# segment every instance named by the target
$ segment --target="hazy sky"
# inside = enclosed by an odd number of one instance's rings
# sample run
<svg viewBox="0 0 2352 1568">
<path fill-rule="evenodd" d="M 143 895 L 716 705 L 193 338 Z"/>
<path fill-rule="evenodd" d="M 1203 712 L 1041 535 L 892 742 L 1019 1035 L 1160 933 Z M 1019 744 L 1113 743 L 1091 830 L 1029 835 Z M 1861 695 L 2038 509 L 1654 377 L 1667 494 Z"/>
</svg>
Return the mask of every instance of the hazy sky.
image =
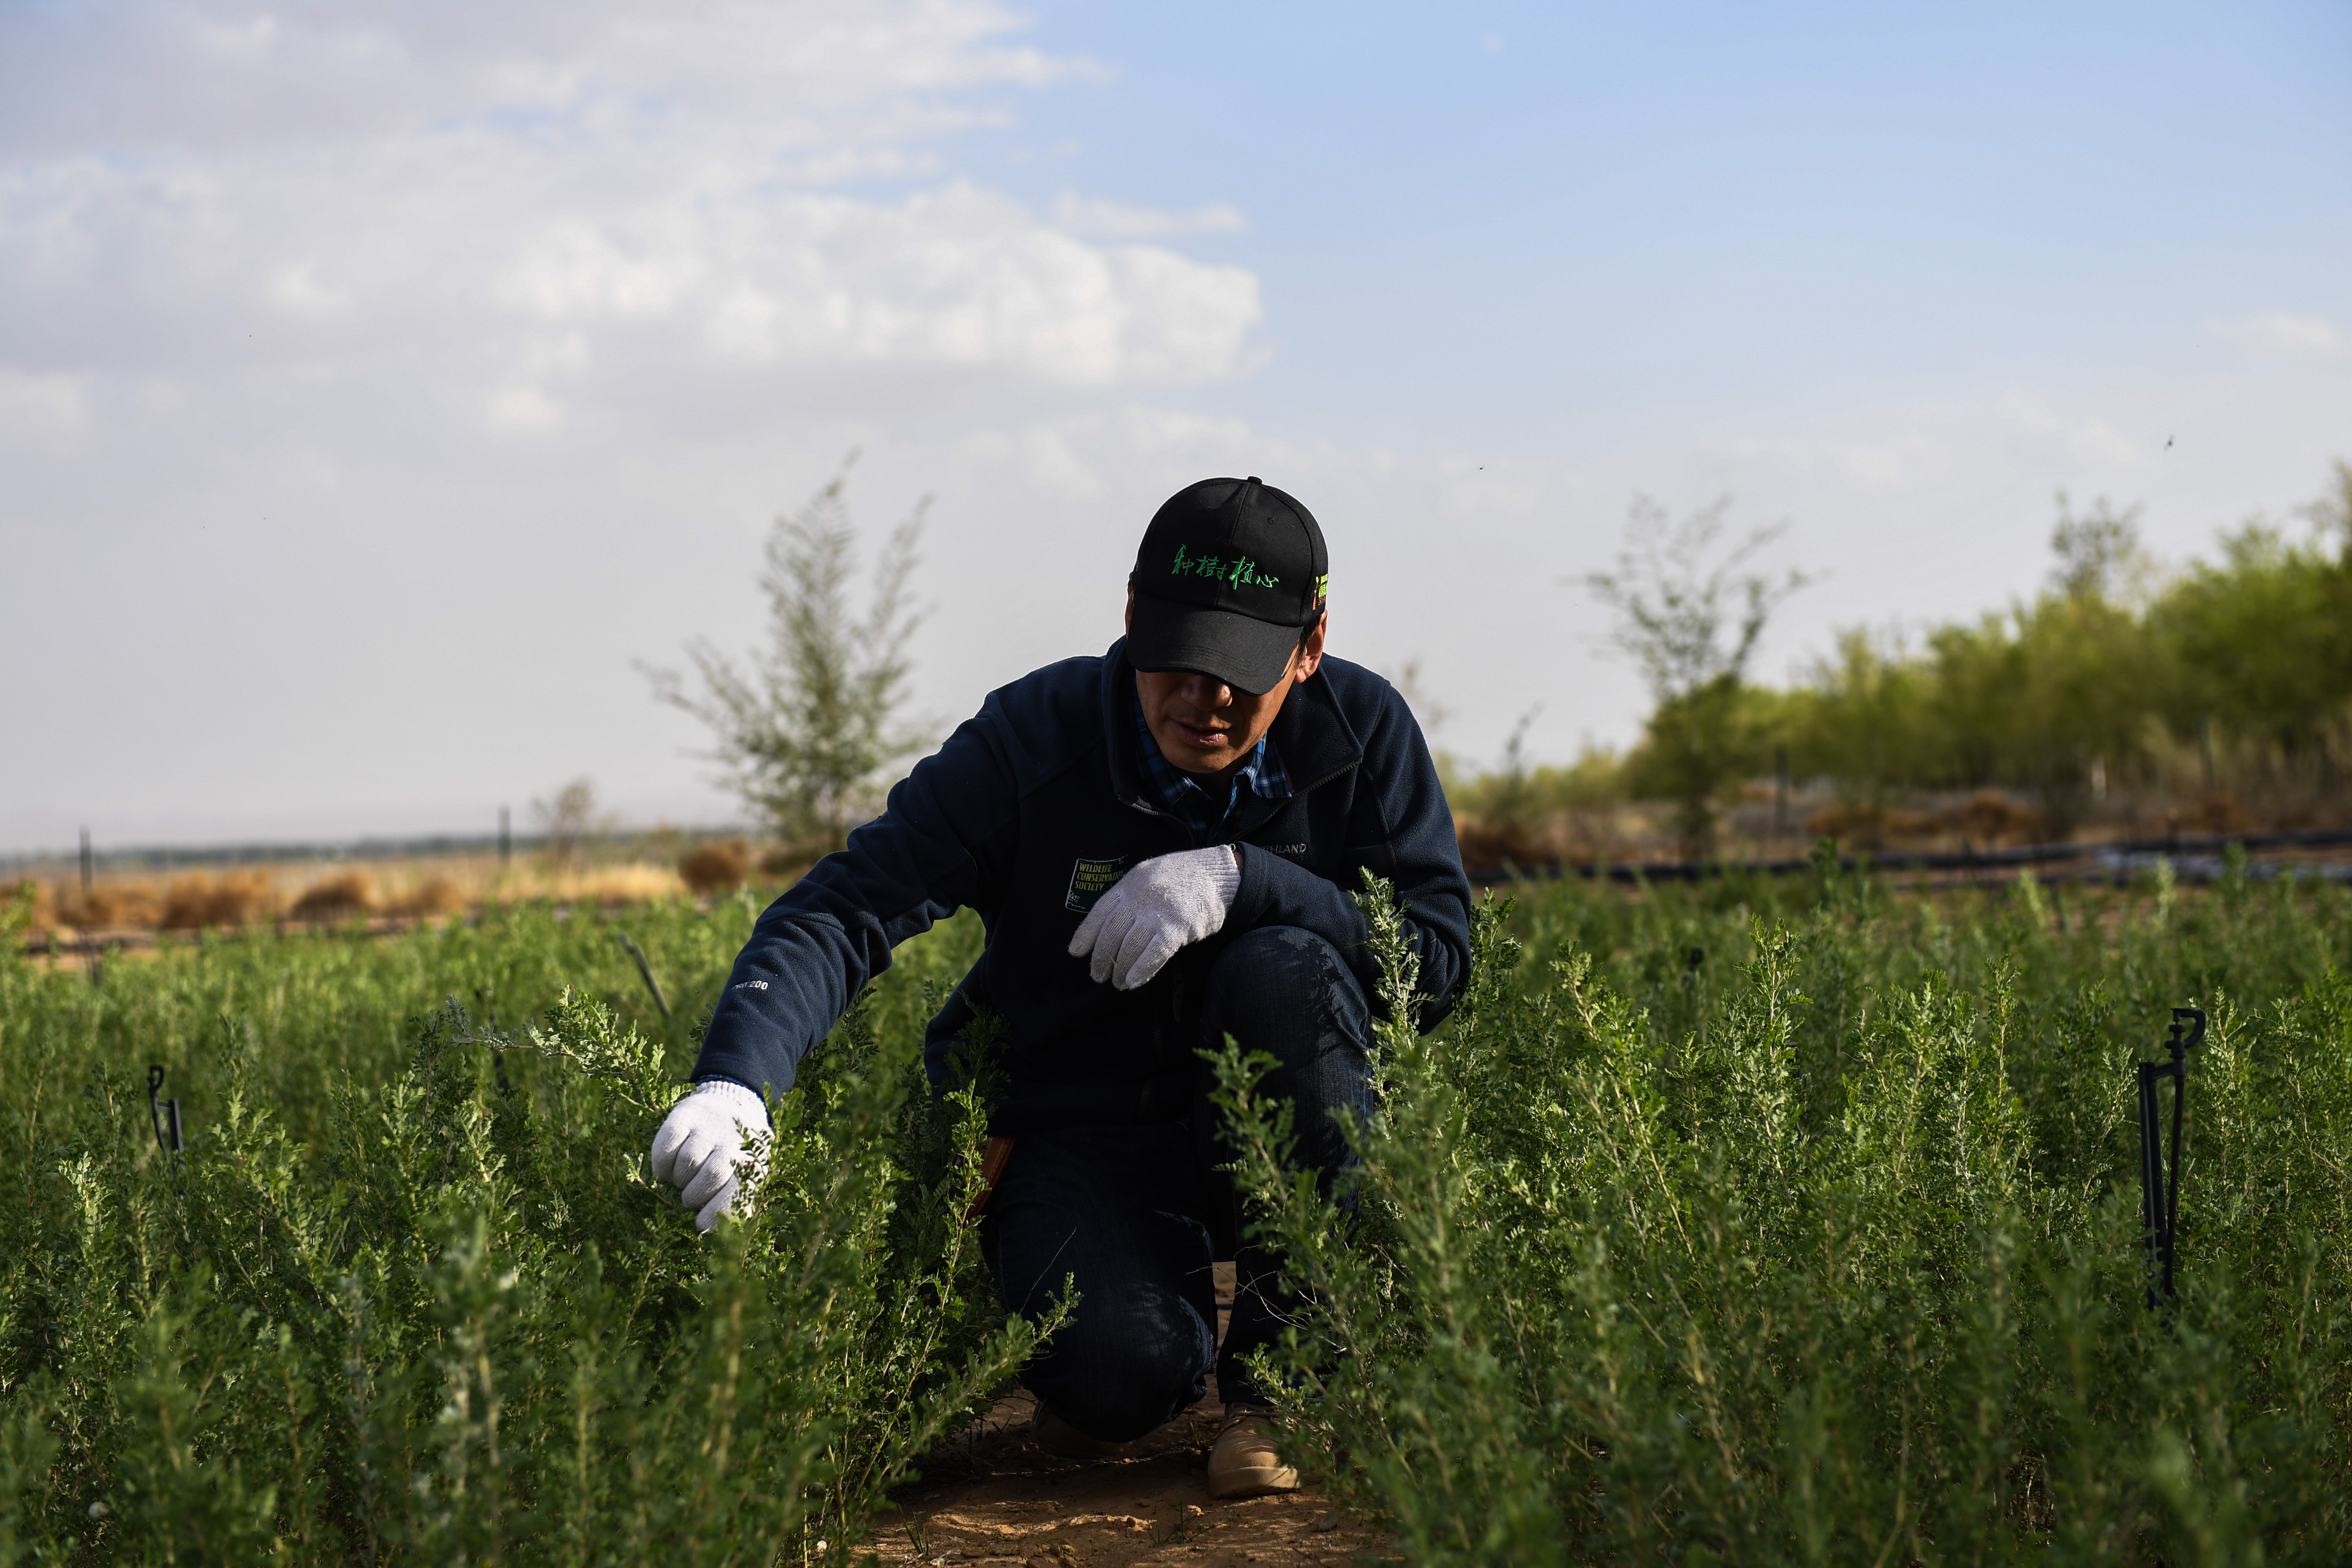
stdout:
<svg viewBox="0 0 2352 1568">
<path fill-rule="evenodd" d="M 1522 713 L 1540 757 L 1635 735 L 1643 700 L 1579 577 L 1610 560 L 1637 489 L 1682 511 L 1728 491 L 1736 522 L 1790 521 L 1775 560 L 1822 574 L 1770 633 L 1759 674 L 1784 679 L 1846 625 L 1916 626 L 1994 608 L 2042 583 L 2055 489 L 2143 505 L 2149 542 L 2176 564 L 2254 510 L 2285 518 L 2352 452 L 2352 7 L 2337 5 L 1992 6 L 1155 5 L 550 0 L 262 7 L 226 0 L 0 1 L 0 849 L 101 842 L 478 829 L 583 773 L 630 818 L 726 821 L 688 718 L 654 704 L 633 660 L 668 661 L 697 633 L 740 647 L 761 633 L 754 575 L 766 527 L 862 447 L 851 494 L 875 535 L 930 493 L 916 705 L 943 731 L 1003 679 L 1110 641 L 1136 538 L 1159 500 L 1195 477 L 1256 472 L 1307 501 L 1332 542 L 1334 649 L 1391 671 L 1418 658 L 1453 751 L 1490 761 Z"/>
</svg>

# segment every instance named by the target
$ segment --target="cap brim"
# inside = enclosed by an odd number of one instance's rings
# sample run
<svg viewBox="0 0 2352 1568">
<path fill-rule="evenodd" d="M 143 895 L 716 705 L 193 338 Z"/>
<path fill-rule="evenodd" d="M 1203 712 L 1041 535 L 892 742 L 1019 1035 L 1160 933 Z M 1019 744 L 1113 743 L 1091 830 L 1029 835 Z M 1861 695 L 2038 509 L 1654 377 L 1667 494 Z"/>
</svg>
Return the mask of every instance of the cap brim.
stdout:
<svg viewBox="0 0 2352 1568">
<path fill-rule="evenodd" d="M 1127 661 L 1139 671 L 1183 670 L 1206 674 L 1243 692 L 1261 696 L 1280 683 L 1305 628 L 1275 624 L 1232 611 L 1176 603 L 1137 594 L 1126 650 Z"/>
</svg>

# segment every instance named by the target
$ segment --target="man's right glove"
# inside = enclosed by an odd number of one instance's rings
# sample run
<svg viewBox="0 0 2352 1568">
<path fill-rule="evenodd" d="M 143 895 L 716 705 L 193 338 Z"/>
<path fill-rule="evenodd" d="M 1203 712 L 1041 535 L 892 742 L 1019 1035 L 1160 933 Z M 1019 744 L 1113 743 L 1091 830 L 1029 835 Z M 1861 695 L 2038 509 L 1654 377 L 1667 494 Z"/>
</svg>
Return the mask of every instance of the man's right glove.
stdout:
<svg viewBox="0 0 2352 1568">
<path fill-rule="evenodd" d="M 699 1084 L 674 1106 L 654 1138 L 651 1149 L 652 1172 L 657 1179 L 679 1187 L 682 1205 L 697 1210 L 696 1222 L 699 1231 L 709 1232 L 722 1215 L 732 1213 L 745 1171 L 756 1173 L 764 1165 L 771 1136 L 764 1101 L 755 1091 L 730 1080 L 713 1079 Z"/>
</svg>

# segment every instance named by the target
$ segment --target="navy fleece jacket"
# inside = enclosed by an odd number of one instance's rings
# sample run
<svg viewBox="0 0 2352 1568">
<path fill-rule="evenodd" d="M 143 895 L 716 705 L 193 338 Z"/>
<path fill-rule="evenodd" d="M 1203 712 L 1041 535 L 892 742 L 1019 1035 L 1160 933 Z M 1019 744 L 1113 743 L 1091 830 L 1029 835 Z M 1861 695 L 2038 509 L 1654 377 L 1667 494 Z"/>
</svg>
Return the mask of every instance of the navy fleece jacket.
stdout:
<svg viewBox="0 0 2352 1568">
<path fill-rule="evenodd" d="M 1420 962 L 1421 1028 L 1433 1027 L 1450 1009 L 1467 974 L 1469 896 L 1449 811 L 1424 741 L 1403 699 L 1377 674 L 1331 657 L 1289 693 L 1270 731 L 1295 793 L 1285 802 L 1246 795 L 1227 826 L 1240 849 L 1240 887 L 1222 932 L 1183 950 L 1147 985 L 1125 994 L 1094 980 L 1066 945 L 1091 902 L 1126 868 L 1154 856 L 1200 847 L 1191 828 L 1158 803 L 1137 757 L 1133 679 L 1118 642 L 1102 657 L 1066 659 L 1004 686 L 889 794 L 886 809 L 762 912 L 715 1010 L 695 1072 L 780 1091 L 897 945 L 963 906 L 980 911 L 986 949 L 928 1031 L 927 1061 L 935 1082 L 945 1079 L 949 1048 L 983 1005 L 1008 1023 L 1007 1091 L 992 1116 L 993 1131 L 1014 1132 L 1074 1122 L 1150 1123 L 1186 1115 L 1192 1100 L 1202 976 L 1227 940 L 1266 925 L 1301 926 L 1331 941 L 1370 994 L 1377 977 L 1353 892 L 1365 868 L 1394 883 Z"/>
</svg>

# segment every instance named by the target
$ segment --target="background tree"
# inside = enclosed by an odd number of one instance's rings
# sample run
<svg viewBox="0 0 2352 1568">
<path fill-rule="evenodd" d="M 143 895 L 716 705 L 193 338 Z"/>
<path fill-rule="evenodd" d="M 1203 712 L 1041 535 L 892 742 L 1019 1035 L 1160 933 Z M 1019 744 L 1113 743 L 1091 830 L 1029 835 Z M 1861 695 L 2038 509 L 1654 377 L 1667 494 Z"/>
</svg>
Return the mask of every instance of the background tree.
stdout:
<svg viewBox="0 0 2352 1568">
<path fill-rule="evenodd" d="M 2049 594 L 2032 606 L 2013 610 L 2011 636 L 2021 679 L 2007 697 L 2003 764 L 1997 780 L 2034 795 L 2053 837 L 2068 837 L 2108 782 L 2137 771 L 2144 757 L 2152 716 L 2166 679 L 2155 648 L 2130 611 L 2096 593 Z"/>
<path fill-rule="evenodd" d="M 2003 613 L 1929 628 L 1920 653 L 1857 627 L 1839 634 L 1832 657 L 1817 661 L 1788 710 L 1792 751 L 1803 773 L 1835 779 L 1841 795 L 1866 822 L 1878 823 L 1897 796 L 1913 790 L 2007 786 L 2033 795 L 2048 829 L 2062 837 L 2082 819 L 2102 780 L 2147 770 L 2152 716 L 2169 680 L 2169 666 L 2135 610 L 2150 594 L 2154 571 L 2138 540 L 2137 507 L 2118 510 L 2103 498 L 2078 516 L 2060 492 L 2048 588 Z"/>
<path fill-rule="evenodd" d="M 1624 797 L 1673 803 L 1673 828 L 1685 853 L 1707 852 L 1717 804 L 1733 781 L 1759 777 L 1784 747 L 1793 780 L 1832 780 L 1848 829 L 1864 839 L 1960 832 L 1971 843 L 2030 834 L 2065 838 L 2092 816 L 2146 827 L 2149 805 L 2186 786 L 2202 791 L 2191 810 L 2166 809 L 2159 822 L 2296 826 L 2352 822 L 2352 465 L 2336 464 L 2326 496 L 2300 510 L 2314 532 L 2254 520 L 2221 538 L 2218 558 L 2160 575 L 2139 541 L 2139 508 L 2099 500 L 2079 512 L 2060 491 L 2044 587 L 1999 612 L 1894 635 L 1851 628 L 1785 692 L 1747 684 L 1746 668 L 1769 612 L 1801 580 L 1759 574 L 1748 563 L 1777 530 L 1762 530 L 1727 548 L 1723 500 L 1675 523 L 1651 500 L 1636 498 L 1618 569 L 1585 580 L 1618 614 L 1613 640 L 1640 665 L 1655 700 L 1641 743 L 1622 761 L 1594 752 L 1571 770 L 1529 769 L 1509 752 L 1499 770 L 1445 779 L 1450 797 L 1488 841 L 1532 811 L 1549 822 L 1574 800 L 1597 807 Z M 1965 805 L 1915 795 L 1974 792 Z"/>
<path fill-rule="evenodd" d="M 770 604 L 771 642 L 741 668 L 702 638 L 686 647 L 702 689 L 690 692 L 681 671 L 648 668 L 657 698 L 700 719 L 712 731 L 724 781 L 790 850 L 816 856 L 842 847 L 851 828 L 875 813 L 901 763 L 925 749 L 927 739 L 897 724 L 910 667 L 905 648 L 922 615 L 909 604 L 908 587 L 929 497 L 890 535 L 874 568 L 865 614 L 853 611 L 849 593 L 856 570 L 856 533 L 844 494 L 855 454 L 796 515 L 778 519 L 766 547 L 766 564 L 760 580 Z"/>
<path fill-rule="evenodd" d="M 595 790 L 592 779 L 583 776 L 568 782 L 550 796 L 532 800 L 530 809 L 542 832 L 549 858 L 558 868 L 571 867 L 589 839 L 604 826 L 597 817 Z"/>
<path fill-rule="evenodd" d="M 1589 574 L 1585 584 L 1618 616 L 1612 640 L 1641 668 L 1655 704 L 1643 745 L 1631 763 L 1636 789 L 1673 802 L 1676 836 L 1692 859 L 1711 855 L 1720 793 L 1727 784 L 1757 769 L 1766 741 L 1748 720 L 1743 683 L 1747 666 L 1773 609 L 1806 582 L 1797 571 L 1778 579 L 1749 569 L 1754 555 L 1785 531 L 1786 523 L 1756 529 L 1727 549 L 1720 548 L 1731 497 L 1726 496 L 1675 522 L 1657 501 L 1637 492 L 1629 509 L 1626 542 L 1613 572 Z"/>
<path fill-rule="evenodd" d="M 2320 533 L 2300 544 L 2256 519 L 2223 539 L 2221 563 L 2198 563 L 2157 603 L 2149 616 L 2155 637 L 2173 652 L 2179 673 L 2168 716 L 2176 733 L 2220 740 L 2247 763 L 2260 781 L 2334 792 L 2352 771 L 2352 467 L 2337 464 L 2336 494 L 2305 510 Z"/>
<path fill-rule="evenodd" d="M 1549 858 L 1538 839 L 1538 826 L 1546 803 L 1526 758 L 1525 736 L 1540 710 L 1539 705 L 1522 714 L 1505 746 L 1500 767 L 1481 774 L 1475 792 L 1476 823 L 1456 827 L 1465 861 L 1479 866 L 1534 865 Z"/>
<path fill-rule="evenodd" d="M 1927 683 L 1919 662 L 1909 656 L 1897 632 L 1876 636 L 1863 627 L 1839 632 L 1832 655 L 1814 662 L 1805 685 L 1784 706 L 1784 719 L 1795 769 L 1802 776 L 1832 778 L 1866 842 L 1878 842 L 1892 792 L 1919 783 L 1939 762 L 1927 708 Z"/>
<path fill-rule="evenodd" d="M 2105 497 L 2097 498 L 2087 515 L 2074 515 L 2066 490 L 2056 491 L 2058 516 L 2050 542 L 2053 559 L 2050 585 L 2060 597 L 2133 604 L 2142 601 L 2155 580 L 2155 566 L 2140 538 L 2137 521 L 2145 508 L 2137 503 L 2118 511 Z"/>
</svg>

